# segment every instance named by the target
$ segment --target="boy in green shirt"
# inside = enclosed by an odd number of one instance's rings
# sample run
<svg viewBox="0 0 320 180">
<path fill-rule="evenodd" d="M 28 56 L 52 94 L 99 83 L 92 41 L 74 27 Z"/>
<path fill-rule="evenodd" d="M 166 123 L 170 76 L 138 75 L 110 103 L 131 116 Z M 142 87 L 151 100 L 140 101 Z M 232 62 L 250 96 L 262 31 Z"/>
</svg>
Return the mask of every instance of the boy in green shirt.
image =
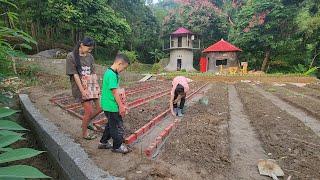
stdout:
<svg viewBox="0 0 320 180">
<path fill-rule="evenodd" d="M 101 107 L 105 114 L 108 120 L 102 137 L 98 146 L 99 149 L 109 149 L 113 148 L 113 152 L 122 153 L 124 154 L 129 152 L 128 148 L 123 144 L 124 138 L 123 139 L 124 132 L 122 116 L 123 118 L 126 114 L 127 108 L 121 100 L 119 84 L 119 79 L 118 74 L 126 69 L 130 63 L 127 57 L 123 54 L 118 54 L 115 58 L 113 65 L 109 68 L 106 71 L 103 78 L 102 90 L 101 99 Z M 112 137 L 113 141 L 113 147 L 109 141 Z"/>
</svg>

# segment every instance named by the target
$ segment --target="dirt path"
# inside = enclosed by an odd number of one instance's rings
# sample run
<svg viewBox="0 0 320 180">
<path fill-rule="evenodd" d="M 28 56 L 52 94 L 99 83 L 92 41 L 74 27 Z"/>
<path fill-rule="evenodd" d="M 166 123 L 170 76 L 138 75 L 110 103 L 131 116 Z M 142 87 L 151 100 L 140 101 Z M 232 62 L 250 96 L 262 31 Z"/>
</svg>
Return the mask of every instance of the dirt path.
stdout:
<svg viewBox="0 0 320 180">
<path fill-rule="evenodd" d="M 229 95 L 230 113 L 231 120 L 230 121 L 231 148 L 232 168 L 237 175 L 235 176 L 239 179 L 264 179 L 259 174 L 257 168 L 257 163 L 259 159 L 263 159 L 266 157 L 263 149 L 259 141 L 256 137 L 255 133 L 249 122 L 248 117 L 245 115 L 241 101 L 238 96 L 238 93 L 233 85 L 229 85 L 228 88 Z"/>
<path fill-rule="evenodd" d="M 285 177 L 282 179 L 286 179 L 291 175 L 292 179 L 307 180 L 315 180 L 320 178 L 320 153 L 319 149 L 320 145 L 320 139 L 311 129 L 307 127 L 300 120 L 284 111 L 277 106 L 273 104 L 271 100 L 263 96 L 249 85 L 242 83 L 236 84 L 236 85 L 236 86 L 251 124 L 253 126 L 264 149 L 268 154 L 268 158 L 276 160 L 285 173 Z"/>
</svg>

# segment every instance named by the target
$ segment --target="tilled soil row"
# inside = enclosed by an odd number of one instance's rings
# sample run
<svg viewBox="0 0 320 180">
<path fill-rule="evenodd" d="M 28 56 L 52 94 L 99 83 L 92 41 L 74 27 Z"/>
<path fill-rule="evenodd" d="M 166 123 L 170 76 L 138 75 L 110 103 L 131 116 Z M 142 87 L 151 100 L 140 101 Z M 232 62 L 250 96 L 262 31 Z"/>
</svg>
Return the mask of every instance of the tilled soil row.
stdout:
<svg viewBox="0 0 320 180">
<path fill-rule="evenodd" d="M 151 119 L 155 117 L 169 108 L 169 101 L 170 97 L 171 96 L 167 95 L 160 98 L 153 100 L 152 100 L 146 104 L 137 107 L 130 110 L 126 117 L 124 119 L 125 132 L 126 136 L 130 135 L 150 121 Z M 203 83 L 194 82 L 190 84 L 190 91 L 193 91 L 200 87 Z"/>
<path fill-rule="evenodd" d="M 127 101 L 127 102 L 131 102 L 138 99 L 143 98 L 145 98 L 152 95 L 157 93 L 158 92 L 159 92 L 170 89 L 170 88 L 169 84 L 165 84 L 165 85 L 152 87 L 152 88 L 144 90 L 144 91 L 134 94 L 130 95 L 126 97 Z"/>
<path fill-rule="evenodd" d="M 137 107 L 130 110 L 128 114 L 123 118 L 125 128 L 125 132 L 126 136 L 133 134 L 133 133 L 147 123 L 154 117 L 155 117 L 162 112 L 169 108 L 169 95 L 167 95 L 160 98 L 151 101 L 146 104 Z"/>
<path fill-rule="evenodd" d="M 316 179 L 320 177 L 320 153 L 319 149 L 320 145 L 320 138 L 314 134 L 312 130 L 304 125 L 300 120 L 290 115 L 284 111 L 282 111 L 269 100 L 263 97 L 246 84 L 237 84 L 236 87 L 239 93 L 246 112 L 251 122 L 256 131 L 264 149 L 271 159 L 275 159 L 285 172 L 285 180 L 290 174 L 293 179 L 310 179 L 314 178 Z"/>
<path fill-rule="evenodd" d="M 226 179 L 228 173 L 230 176 L 230 149 L 229 145 L 230 143 L 227 123 L 229 115 L 228 99 L 227 88 L 225 84 L 218 83 L 213 85 L 211 89 L 205 95 L 208 99 L 209 104 L 205 105 L 198 102 L 187 110 L 185 116 L 179 124 L 179 126 L 168 140 L 160 159 L 168 162 L 173 165 L 182 163 L 187 165 L 190 169 L 190 171 L 195 171 L 202 179 Z"/>
<path fill-rule="evenodd" d="M 308 98 L 300 94 L 293 93 L 292 91 L 285 88 L 281 87 L 272 86 L 267 84 L 263 84 L 262 87 L 265 90 L 277 96 L 281 99 L 290 104 L 294 106 L 304 110 L 310 114 L 320 119 L 320 104 L 318 100 L 314 100 L 310 98 Z"/>
<path fill-rule="evenodd" d="M 312 84 L 307 84 L 306 87 L 314 89 L 320 91 L 320 83 L 310 83 Z"/>
<path fill-rule="evenodd" d="M 306 95 L 316 99 L 320 100 L 320 91 L 315 90 L 315 89 L 304 87 L 299 87 L 295 85 L 289 84 L 285 85 L 287 86 L 283 86 L 284 88 L 294 91 L 303 95 Z"/>
</svg>

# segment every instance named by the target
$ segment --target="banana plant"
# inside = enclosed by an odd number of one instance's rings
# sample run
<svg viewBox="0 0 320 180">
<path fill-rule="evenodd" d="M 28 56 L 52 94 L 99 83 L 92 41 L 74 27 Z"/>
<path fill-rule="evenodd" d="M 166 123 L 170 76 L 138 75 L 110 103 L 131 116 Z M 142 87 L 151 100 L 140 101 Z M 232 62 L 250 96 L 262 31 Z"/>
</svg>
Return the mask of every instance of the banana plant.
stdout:
<svg viewBox="0 0 320 180">
<path fill-rule="evenodd" d="M 42 179 L 47 178 L 51 178 L 41 172 L 41 171 L 34 167 L 26 165 L 7 165 L 12 162 L 29 158 L 36 156 L 44 152 L 45 151 L 40 151 L 30 148 L 22 148 L 14 149 L 10 148 L 10 145 L 21 140 L 24 140 L 23 134 L 28 131 L 28 130 L 23 127 L 9 118 L 11 116 L 19 111 L 14 110 L 9 108 L 0 107 L 0 180 L 9 179 L 15 179 L 20 180 L 33 178 Z"/>
</svg>

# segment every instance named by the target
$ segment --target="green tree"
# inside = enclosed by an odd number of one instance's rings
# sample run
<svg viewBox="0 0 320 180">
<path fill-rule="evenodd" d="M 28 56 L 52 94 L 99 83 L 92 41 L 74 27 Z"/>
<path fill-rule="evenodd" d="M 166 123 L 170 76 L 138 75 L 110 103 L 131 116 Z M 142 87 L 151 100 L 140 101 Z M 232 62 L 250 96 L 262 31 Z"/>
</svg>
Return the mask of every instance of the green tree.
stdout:
<svg viewBox="0 0 320 180">
<path fill-rule="evenodd" d="M 19 8 L 11 1 L 7 0 L 2 0 L 4 1 L 0 1 L 0 6 L 2 7 L 0 12 L 0 16 L 3 16 L 0 20 L 0 58 L 1 66 L 0 66 L 2 70 L 7 71 L 13 70 L 16 75 L 15 59 L 18 58 L 24 57 L 24 54 L 19 50 L 24 49 L 31 49 L 30 43 L 36 43 L 28 34 L 16 28 L 16 23 L 18 19 L 18 15 L 13 11 L 10 10 Z M 10 67 L 12 64 L 12 70 Z"/>
<path fill-rule="evenodd" d="M 247 0 L 234 17 L 234 22 L 235 24 L 230 31 L 229 38 L 233 40 L 233 42 L 243 48 L 246 53 L 245 58 L 249 60 L 250 63 L 254 63 L 256 68 L 266 71 L 272 57 L 274 58 L 279 54 L 294 52 L 296 48 L 293 43 L 295 42 L 294 18 L 292 16 L 292 7 L 283 5 L 281 1 L 275 0 Z"/>
<path fill-rule="evenodd" d="M 320 63 L 316 60 L 319 59 L 320 51 L 320 7 L 319 2 L 315 1 L 307 0 L 302 3 L 302 4 L 301 8 L 296 19 L 298 26 L 299 32 L 302 36 L 303 37 L 303 41 L 306 43 L 306 47 L 308 59 L 310 59 L 309 64 L 310 68 L 315 65 L 320 66 Z"/>
<path fill-rule="evenodd" d="M 160 27 L 158 22 L 150 8 L 150 7 L 145 5 L 145 1 L 141 0 L 135 1 L 137 0 L 109 0 L 109 4 L 115 11 L 119 13 L 125 18 L 126 18 L 132 30 L 131 34 L 125 37 L 126 39 L 125 48 L 131 51 L 135 51 L 138 53 L 138 57 L 140 62 L 148 63 L 152 63 L 153 61 L 152 57 L 149 56 L 149 52 L 157 48 L 160 48 L 160 43 L 159 39 L 160 35 L 160 30 L 159 32 Z"/>
<path fill-rule="evenodd" d="M 189 29 L 193 32 L 201 36 L 202 40 L 203 48 L 211 44 L 215 41 L 219 40 L 226 37 L 226 28 L 227 28 L 224 24 L 223 15 L 221 11 L 217 5 L 209 0 L 203 1 L 197 0 L 199 1 L 186 0 L 188 1 L 181 1 L 179 5 L 173 9 L 169 10 L 169 14 L 164 18 L 162 31 L 164 35 L 170 34 L 179 27 L 185 27 Z"/>
<path fill-rule="evenodd" d="M 119 13 L 116 12 L 109 6 L 107 1 L 101 0 L 81 0 L 77 1 L 69 0 L 45 0 L 40 2 L 33 0 L 18 0 L 20 6 L 21 4 L 21 12 L 23 21 L 21 22 L 21 26 L 31 33 L 33 37 L 39 40 L 41 45 L 45 48 L 51 48 L 62 46 L 64 44 L 70 45 L 66 48 L 70 50 L 73 45 L 85 36 L 92 36 L 97 41 L 97 45 L 106 48 L 112 55 L 124 46 L 125 39 L 131 32 L 130 26 L 125 19 L 120 17 Z M 49 42 L 50 47 L 47 46 Z"/>
</svg>

